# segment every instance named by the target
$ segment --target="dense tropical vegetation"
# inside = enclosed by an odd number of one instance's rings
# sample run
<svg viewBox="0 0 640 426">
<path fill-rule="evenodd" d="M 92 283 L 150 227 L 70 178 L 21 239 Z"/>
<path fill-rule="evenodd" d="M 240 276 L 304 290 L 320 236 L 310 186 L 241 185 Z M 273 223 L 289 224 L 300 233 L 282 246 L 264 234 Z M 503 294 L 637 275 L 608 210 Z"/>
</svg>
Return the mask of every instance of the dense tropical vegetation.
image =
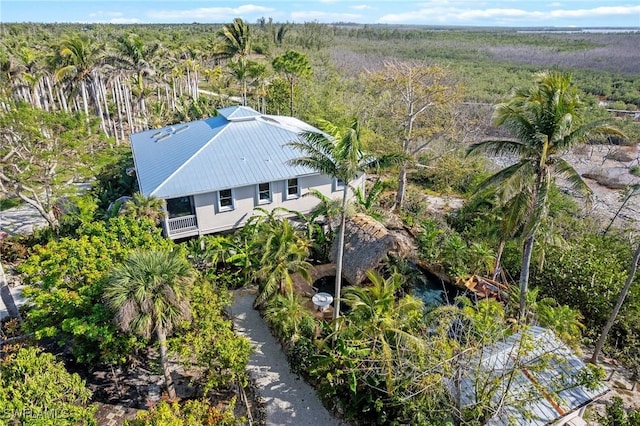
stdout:
<svg viewBox="0 0 640 426">
<path fill-rule="evenodd" d="M 43 398 L 68 416 L 68 424 L 93 424 L 95 411 L 84 382 L 50 353 L 62 354 L 67 366 L 89 375 L 93 367 L 122 372 L 141 364 L 165 378 L 167 399 L 130 424 L 240 424 L 244 419 L 235 396 L 247 386 L 248 341 L 234 333 L 227 311 L 233 288 L 255 284 L 257 305 L 283 345 L 295 371 L 314 384 L 328 408 L 354 424 L 481 424 L 497 412 L 491 402 L 497 397 L 524 410 L 524 405 L 486 379 L 472 406 L 459 406 L 448 385 L 487 346 L 534 324 L 545 326 L 576 350 L 600 337 L 604 352 L 640 375 L 640 287 L 637 275 L 637 217 L 628 232 L 590 215 L 579 195 L 590 191 L 581 177 L 561 155 L 577 144 L 637 144 L 640 132 L 632 114 L 640 108 L 638 71 L 618 56 L 612 61 L 585 60 L 603 45 L 610 49 L 637 48 L 639 34 L 529 34 L 512 31 L 374 27 L 353 25 L 283 24 L 264 19 L 253 25 L 238 19 L 227 25 L 151 26 L 5 24 L 0 47 L 0 194 L 3 208 L 26 203 L 34 207 L 50 226 L 29 236 L 1 240 L 2 262 L 12 262 L 24 283 L 30 303 L 21 322 L 3 322 L 0 407 L 15 413 L 41 408 Z M 178 245 L 161 237 L 162 202 L 137 194 L 126 136 L 132 132 L 201 118 L 231 104 L 244 104 L 268 114 L 294 114 L 326 132 L 304 134 L 299 162 L 342 180 L 345 195 L 340 201 L 322 198 L 312 213 L 261 210 L 236 234 L 207 236 Z M 408 229 L 415 238 L 419 262 L 455 282 L 472 276 L 520 276 L 520 285 L 506 303 L 463 297 L 446 306 L 427 306 L 411 293 L 422 275 L 401 258 L 388 258 L 362 287 L 343 286 L 339 252 L 333 321 L 315 316 L 293 287 L 293 275 L 307 276 L 312 264 L 327 263 L 331 245 L 344 246 L 344 223 L 352 210 L 363 212 L 392 227 Z M 174 391 L 170 374 L 179 366 L 198 372 L 189 396 Z M 429 195 L 462 198 L 462 208 L 448 214 L 428 213 Z M 637 413 L 623 413 L 617 402 L 609 408 L 601 424 L 637 424 Z M 485 157 L 467 155 L 468 150 L 511 155 L 512 162 L 497 170 Z M 370 173 L 365 193 L 348 202 L 349 184 L 366 170 Z M 593 386 L 601 371 L 591 367 L 573 382 Z M 598 101 L 631 114 L 615 119 Z M 396 165 L 389 170 L 371 169 L 372 163 Z M 77 183 L 92 186 L 80 197 Z M 222 394 L 227 400 L 222 409 L 215 402 Z M 295 215 L 299 227 L 284 218 Z M 630 187 L 625 203 L 636 193 Z"/>
</svg>

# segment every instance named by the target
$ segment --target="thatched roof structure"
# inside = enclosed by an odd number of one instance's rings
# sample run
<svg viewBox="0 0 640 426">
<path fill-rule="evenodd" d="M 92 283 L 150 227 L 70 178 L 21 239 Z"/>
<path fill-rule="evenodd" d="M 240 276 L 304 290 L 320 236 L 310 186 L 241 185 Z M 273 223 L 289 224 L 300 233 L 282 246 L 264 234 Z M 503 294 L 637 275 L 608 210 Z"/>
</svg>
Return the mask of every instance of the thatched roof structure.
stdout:
<svg viewBox="0 0 640 426">
<path fill-rule="evenodd" d="M 347 218 L 345 229 L 345 243 L 342 276 L 350 283 L 354 285 L 360 284 L 366 277 L 366 270 L 375 269 L 390 251 L 403 251 L 404 245 L 399 238 L 379 222 L 369 216 L 360 213 Z M 332 247 L 330 254 L 331 261 L 335 263 L 337 256 L 337 237 Z"/>
</svg>

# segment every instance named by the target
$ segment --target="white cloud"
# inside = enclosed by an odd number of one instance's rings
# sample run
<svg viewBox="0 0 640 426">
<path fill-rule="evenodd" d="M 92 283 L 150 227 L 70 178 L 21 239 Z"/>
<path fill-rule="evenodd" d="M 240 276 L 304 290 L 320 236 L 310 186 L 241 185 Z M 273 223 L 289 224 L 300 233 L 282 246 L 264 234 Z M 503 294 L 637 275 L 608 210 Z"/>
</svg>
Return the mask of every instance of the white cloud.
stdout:
<svg viewBox="0 0 640 426">
<path fill-rule="evenodd" d="M 235 8 L 225 7 L 211 7 L 182 10 L 152 10 L 146 13 L 151 18 L 163 20 L 205 20 L 219 22 L 232 19 L 241 15 L 258 14 L 266 14 L 276 12 L 273 8 L 254 5 L 243 5 Z"/>
<path fill-rule="evenodd" d="M 371 6 L 363 4 L 359 5 L 355 5 L 351 6 L 351 9 L 360 11 L 365 10 L 375 10 L 375 8 Z"/>
<path fill-rule="evenodd" d="M 296 22 L 307 22 L 316 21 L 325 23 L 340 22 L 360 22 L 363 20 L 363 16 L 359 14 L 321 12 L 319 11 L 300 11 L 296 12 L 291 12 L 291 18 Z"/>
</svg>

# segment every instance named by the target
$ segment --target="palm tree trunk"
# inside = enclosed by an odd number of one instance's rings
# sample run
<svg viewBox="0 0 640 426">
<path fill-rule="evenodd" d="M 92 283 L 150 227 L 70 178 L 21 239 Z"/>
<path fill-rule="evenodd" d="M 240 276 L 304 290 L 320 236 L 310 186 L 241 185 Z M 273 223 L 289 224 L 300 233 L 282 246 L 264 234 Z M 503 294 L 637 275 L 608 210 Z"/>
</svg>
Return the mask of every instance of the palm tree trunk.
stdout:
<svg viewBox="0 0 640 426">
<path fill-rule="evenodd" d="M 530 266 L 534 241 L 535 233 L 533 230 L 527 238 L 524 246 L 522 264 L 519 281 L 520 289 L 519 313 L 518 318 L 519 322 L 524 322 L 525 318 L 526 300 L 526 295 L 528 286 Z"/>
<path fill-rule="evenodd" d="M 505 245 L 505 241 L 504 239 L 500 241 L 496 256 L 496 259 L 492 276 L 492 280 L 496 280 L 500 272 L 500 267 L 501 259 L 504 249 Z"/>
<path fill-rule="evenodd" d="M 292 78 L 290 81 L 290 116 L 293 116 L 293 111 L 294 93 L 294 82 Z"/>
<path fill-rule="evenodd" d="M 338 249 L 336 263 L 336 271 L 334 297 L 334 310 L 333 319 L 339 318 L 340 314 L 340 308 L 341 286 L 343 264 L 345 232 L 346 214 L 346 208 L 348 197 L 348 186 L 346 182 L 344 182 L 343 196 L 341 214 L 341 223 L 339 232 Z"/>
<path fill-rule="evenodd" d="M 597 365 L 597 360 L 606 340 L 608 334 L 613 325 L 622 306 L 630 290 L 630 287 L 634 280 L 640 258 L 640 243 L 639 243 L 633 258 L 627 279 L 610 316 L 602 331 L 600 337 L 597 342 L 590 362 Z"/>
<path fill-rule="evenodd" d="M 80 82 L 81 86 L 81 92 L 83 104 L 83 110 L 86 117 L 87 122 L 89 122 L 88 100 L 86 84 L 84 80 Z"/>
<path fill-rule="evenodd" d="M 157 336 L 159 344 L 160 355 L 160 359 L 161 367 L 163 372 L 167 393 L 170 400 L 176 400 L 176 394 L 168 364 L 167 347 L 166 334 L 162 328 L 163 327 L 157 327 Z"/>
<path fill-rule="evenodd" d="M 400 167 L 398 182 L 398 189 L 396 199 L 396 204 L 398 209 L 402 209 L 404 206 L 404 202 L 406 189 L 407 179 L 407 171 L 406 164 L 403 163 Z"/>
</svg>

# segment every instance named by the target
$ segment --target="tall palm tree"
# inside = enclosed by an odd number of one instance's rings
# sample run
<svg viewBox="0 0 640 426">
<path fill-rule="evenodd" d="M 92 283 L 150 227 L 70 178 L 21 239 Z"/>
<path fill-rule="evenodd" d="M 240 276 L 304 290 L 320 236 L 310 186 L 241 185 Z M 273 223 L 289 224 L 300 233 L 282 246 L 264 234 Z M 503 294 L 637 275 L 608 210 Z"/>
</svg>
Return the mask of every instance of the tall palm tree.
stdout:
<svg viewBox="0 0 640 426">
<path fill-rule="evenodd" d="M 606 124 L 605 120 L 585 122 L 585 106 L 580 100 L 577 89 L 572 83 L 571 76 L 563 73 L 545 71 L 535 75 L 535 86 L 519 89 L 506 102 L 497 105 L 494 118 L 496 126 L 504 126 L 514 135 L 516 139 L 483 141 L 470 145 L 468 152 L 484 151 L 492 155 L 500 156 L 505 155 L 519 157 L 515 163 L 499 171 L 480 184 L 480 190 L 493 186 L 499 187 L 505 201 L 519 197 L 519 201 L 527 206 L 523 209 L 516 208 L 512 211 L 525 211 L 523 231 L 524 247 L 519 282 L 521 295 L 525 294 L 528 286 L 530 261 L 537 229 L 545 217 L 548 207 L 549 190 L 556 177 L 565 178 L 571 188 L 589 199 L 591 190 L 572 166 L 559 156 L 568 149 L 585 142 L 592 136 L 600 134 L 615 134 L 622 135 L 620 131 Z M 521 320 L 525 317 L 525 297 L 520 297 L 519 316 Z"/>
<path fill-rule="evenodd" d="M 180 251 L 144 251 L 140 250 L 132 253 L 121 265 L 117 266 L 111 271 L 103 295 L 108 306 L 116 312 L 115 321 L 123 331 L 130 331 L 146 338 L 151 337 L 154 332 L 159 344 L 161 366 L 169 399 L 175 399 L 176 395 L 168 365 L 167 348 L 167 337 L 178 323 L 191 317 L 189 299 L 190 287 L 194 279 L 193 269 Z"/>
<path fill-rule="evenodd" d="M 220 55 L 228 57 L 234 57 L 238 56 L 247 57 L 252 51 L 252 37 L 249 25 L 240 18 L 235 18 L 232 24 L 224 25 L 218 33 L 219 42 L 215 47 L 216 52 Z"/>
<path fill-rule="evenodd" d="M 349 184 L 362 175 L 370 164 L 374 161 L 373 157 L 363 151 L 363 146 L 360 137 L 360 127 L 357 121 L 354 117 L 350 127 L 344 130 L 340 130 L 335 126 L 325 122 L 325 127 L 329 134 L 312 131 L 306 131 L 301 134 L 302 140 L 293 141 L 288 144 L 302 152 L 303 156 L 290 161 L 290 164 L 309 167 L 321 173 L 344 182 L 343 191 L 337 256 L 334 301 L 334 320 L 340 316 L 340 300 L 344 247 L 346 213 L 348 198 Z"/>
<path fill-rule="evenodd" d="M 117 38 L 115 46 L 115 53 L 109 56 L 107 60 L 133 76 L 132 80 L 136 86 L 136 92 L 138 95 L 138 105 L 140 110 L 144 115 L 145 109 L 144 96 L 147 91 L 145 84 L 146 78 L 154 75 L 156 67 L 155 62 L 160 49 L 160 44 L 154 42 L 146 44 L 140 36 L 134 33 L 130 33 Z"/>
<path fill-rule="evenodd" d="M 60 43 L 56 54 L 53 60 L 58 66 L 55 72 L 54 77 L 56 81 L 67 81 L 72 92 L 79 91 L 82 99 L 85 115 L 89 114 L 88 108 L 90 98 L 94 103 L 96 110 L 101 110 L 100 104 L 96 95 L 94 86 L 95 78 L 94 72 L 101 62 L 104 51 L 103 45 L 97 43 L 86 36 L 77 34 L 63 38 Z"/>
<path fill-rule="evenodd" d="M 244 57 L 240 57 L 231 60 L 228 64 L 228 67 L 232 76 L 237 80 L 241 87 L 242 99 L 242 105 L 247 105 L 247 99 L 248 85 L 251 80 L 257 80 L 260 76 L 266 72 L 266 67 L 264 64 L 254 61 L 249 60 Z"/>
</svg>

